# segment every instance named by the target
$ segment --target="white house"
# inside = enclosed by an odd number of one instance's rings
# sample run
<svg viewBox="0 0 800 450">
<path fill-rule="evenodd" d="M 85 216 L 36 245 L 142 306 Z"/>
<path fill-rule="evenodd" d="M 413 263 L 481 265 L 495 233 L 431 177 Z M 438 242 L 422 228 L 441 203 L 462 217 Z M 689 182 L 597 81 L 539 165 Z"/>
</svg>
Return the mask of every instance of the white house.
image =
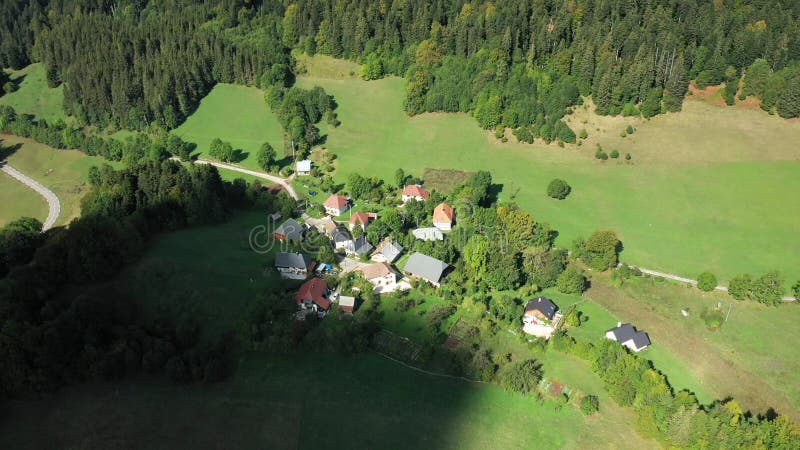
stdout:
<svg viewBox="0 0 800 450">
<path fill-rule="evenodd" d="M 297 161 L 296 166 L 296 171 L 297 175 L 309 175 L 311 171 L 312 165 L 312 161 L 310 160 L 300 160 L 302 161 Z"/>
<path fill-rule="evenodd" d="M 392 290 L 397 280 L 396 273 L 389 264 L 384 262 L 382 263 L 375 263 L 362 267 L 361 270 L 365 278 L 374 286 L 375 290 L 382 290 L 385 288 Z"/>
<path fill-rule="evenodd" d="M 638 352 L 648 347 L 651 343 L 646 332 L 642 331 L 636 331 L 634 327 L 629 323 L 622 324 L 621 322 L 618 322 L 618 326 L 606 332 L 605 337 L 609 339 L 614 340 L 633 351 Z"/>
<path fill-rule="evenodd" d="M 545 297 L 538 297 L 527 302 L 524 308 L 523 321 L 523 331 L 529 334 L 546 339 L 551 337 L 562 316 L 556 312 L 558 308 L 551 300 Z"/>
<path fill-rule="evenodd" d="M 395 242 L 390 239 L 385 239 L 371 255 L 371 259 L 376 262 L 386 262 L 391 263 L 395 261 L 404 250 L 402 246 L 396 242 Z"/>
<path fill-rule="evenodd" d="M 413 199 L 417 201 L 423 201 L 427 200 L 430 196 L 429 192 L 423 188 L 419 185 L 409 185 L 405 186 L 401 194 L 402 202 L 405 203 L 409 200 Z"/>
<path fill-rule="evenodd" d="M 440 230 L 445 231 L 451 230 L 454 216 L 454 212 L 452 207 L 445 203 L 441 203 L 434 208 L 432 220 L 434 226 Z"/>
<path fill-rule="evenodd" d="M 441 230 L 435 227 L 428 227 L 424 228 L 419 228 L 412 230 L 412 234 L 413 234 L 415 238 L 425 241 L 439 241 L 443 240 L 443 234 Z"/>
<path fill-rule="evenodd" d="M 343 214 L 348 208 L 349 204 L 348 200 L 344 197 L 340 195 L 332 194 L 324 203 L 323 205 L 327 214 L 333 216 L 339 216 Z"/>
<path fill-rule="evenodd" d="M 331 240 L 333 241 L 334 249 L 337 251 L 347 251 L 353 248 L 353 241 L 352 237 L 348 231 L 341 227 L 336 226 L 330 234 Z"/>
<path fill-rule="evenodd" d="M 301 280 L 307 277 L 309 272 L 313 271 L 315 264 L 309 256 L 301 253 L 292 253 L 280 252 L 276 254 L 274 263 L 277 270 L 283 279 L 296 279 Z"/>
</svg>

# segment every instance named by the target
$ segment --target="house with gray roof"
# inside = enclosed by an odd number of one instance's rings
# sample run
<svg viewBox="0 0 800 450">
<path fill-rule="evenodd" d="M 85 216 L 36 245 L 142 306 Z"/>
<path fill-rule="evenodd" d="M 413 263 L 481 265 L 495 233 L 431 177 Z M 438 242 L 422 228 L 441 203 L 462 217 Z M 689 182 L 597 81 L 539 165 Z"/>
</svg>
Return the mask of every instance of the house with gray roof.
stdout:
<svg viewBox="0 0 800 450">
<path fill-rule="evenodd" d="M 376 262 L 384 262 L 391 263 L 395 261 L 403 251 L 404 249 L 401 245 L 388 239 L 382 242 L 372 254 L 371 259 Z"/>
<path fill-rule="evenodd" d="M 348 231 L 341 227 L 336 226 L 330 234 L 334 247 L 335 251 L 346 251 L 353 247 L 353 241 L 352 237 Z"/>
<path fill-rule="evenodd" d="M 295 219 L 290 218 L 285 221 L 275 230 L 274 235 L 276 239 L 283 241 L 295 241 L 299 242 L 303 240 L 303 234 L 305 230 L 305 226 L 300 224 Z"/>
<path fill-rule="evenodd" d="M 419 228 L 412 230 L 412 233 L 416 239 L 419 239 L 425 241 L 440 241 L 444 238 L 443 234 L 441 230 L 435 227 L 428 227 L 424 228 Z"/>
<path fill-rule="evenodd" d="M 606 332 L 606 338 L 617 341 L 617 342 L 635 352 L 638 352 L 647 348 L 650 344 L 649 336 L 643 331 L 638 331 L 629 323 L 624 323 L 618 322 L 618 326 Z"/>
<path fill-rule="evenodd" d="M 311 257 L 302 253 L 294 253 L 280 252 L 276 254 L 274 263 L 276 269 L 284 279 L 305 279 L 309 273 L 313 271 L 315 264 Z"/>
<path fill-rule="evenodd" d="M 352 246 L 345 251 L 348 253 L 353 254 L 359 257 L 363 255 L 369 254 L 374 248 L 367 240 L 366 236 L 363 235 L 352 241 Z"/>
<path fill-rule="evenodd" d="M 447 263 L 427 255 L 418 252 L 411 255 L 403 268 L 403 272 L 412 277 L 424 280 L 437 287 L 440 285 L 440 282 L 449 266 Z"/>
</svg>

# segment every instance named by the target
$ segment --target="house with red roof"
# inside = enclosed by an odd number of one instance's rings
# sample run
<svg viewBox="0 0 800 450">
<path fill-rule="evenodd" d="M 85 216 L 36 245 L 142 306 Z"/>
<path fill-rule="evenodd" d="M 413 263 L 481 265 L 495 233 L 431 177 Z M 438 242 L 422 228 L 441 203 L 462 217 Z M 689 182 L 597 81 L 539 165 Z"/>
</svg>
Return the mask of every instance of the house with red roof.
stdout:
<svg viewBox="0 0 800 450">
<path fill-rule="evenodd" d="M 329 292 L 327 284 L 325 280 L 320 278 L 312 278 L 301 285 L 296 297 L 296 301 L 299 307 L 304 310 L 309 310 L 324 314 L 330 308 L 331 302 L 328 297 Z"/>
<path fill-rule="evenodd" d="M 402 192 L 402 202 L 405 203 L 409 200 L 412 199 L 419 201 L 425 201 L 430 197 L 430 193 L 419 185 L 409 185 L 405 186 Z"/>
<path fill-rule="evenodd" d="M 348 208 L 349 204 L 348 200 L 344 197 L 336 194 L 332 194 L 323 204 L 326 214 L 333 216 L 339 216 L 343 214 Z"/>
<path fill-rule="evenodd" d="M 432 222 L 434 226 L 440 230 L 445 231 L 449 231 L 452 227 L 454 216 L 454 212 L 453 208 L 449 205 L 445 203 L 441 203 L 436 206 L 433 212 Z"/>
<path fill-rule="evenodd" d="M 349 221 L 349 228 L 351 232 L 355 226 L 361 226 L 362 230 L 366 230 L 367 225 L 377 218 L 377 213 L 358 212 L 352 214 Z"/>
</svg>

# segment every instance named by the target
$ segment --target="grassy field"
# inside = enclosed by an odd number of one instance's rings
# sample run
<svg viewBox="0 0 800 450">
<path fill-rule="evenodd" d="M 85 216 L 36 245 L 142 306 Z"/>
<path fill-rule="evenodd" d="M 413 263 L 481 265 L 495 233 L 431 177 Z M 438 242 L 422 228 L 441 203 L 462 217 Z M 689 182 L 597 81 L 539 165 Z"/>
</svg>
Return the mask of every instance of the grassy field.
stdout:
<svg viewBox="0 0 800 450">
<path fill-rule="evenodd" d="M 10 176 L 4 173 L 0 173 L 0 228 L 11 222 L 22 217 L 30 217 L 38 219 L 43 222 L 46 218 L 47 214 L 47 206 L 45 201 L 40 195 Z"/>
<path fill-rule="evenodd" d="M 280 158 L 283 154 L 282 131 L 279 123 L 264 102 L 262 91 L 256 88 L 218 83 L 202 101 L 197 111 L 173 132 L 187 141 L 197 145 L 197 153 L 207 156 L 210 142 L 216 137 L 232 144 L 233 148 L 241 150 L 244 159 L 237 164 L 250 169 L 260 170 L 256 161 L 256 152 L 264 142 L 269 142 L 276 150 Z"/>
<path fill-rule="evenodd" d="M 585 420 L 577 410 L 507 393 L 496 387 L 428 376 L 374 355 L 352 357 L 312 354 L 289 357 L 246 356 L 233 380 L 217 385 L 177 387 L 148 379 L 70 388 L 40 401 L 15 401 L 3 406 L 5 413 L 0 425 L 0 447 L 24 450 L 48 448 L 56 441 L 61 448 L 103 449 L 112 448 L 167 448 L 186 447 L 204 449 L 229 448 L 251 449 L 364 448 L 590 448 L 653 448 L 656 444 L 639 438 L 628 430 L 613 428 L 598 415 Z"/>
<path fill-rule="evenodd" d="M 649 333 L 654 346 L 643 353 L 670 377 L 670 381 L 695 380 L 713 398 L 719 399 L 731 396 L 755 412 L 762 412 L 770 407 L 800 420 L 800 363 L 796 356 L 796 343 L 800 341 L 800 330 L 796 325 L 800 317 L 800 308 L 792 303 L 771 308 L 752 302 L 738 302 L 722 292 L 706 293 L 677 284 L 644 279 L 627 283 L 620 289 L 614 289 L 602 282 L 595 283 L 587 295 L 595 302 L 626 322 L 630 322 Z M 727 322 L 717 331 L 709 330 L 700 316 L 705 310 L 721 306 L 724 314 L 730 313 Z M 679 373 L 674 378 L 668 368 L 676 364 L 686 367 L 686 373 Z M 681 315 L 681 309 L 689 311 L 688 318 Z"/>
<path fill-rule="evenodd" d="M 56 88 L 47 88 L 45 68 L 41 63 L 35 63 L 17 71 L 8 71 L 13 82 L 18 84 L 18 90 L 0 97 L 0 104 L 11 105 L 18 114 L 31 114 L 39 118 L 52 122 L 58 119 L 66 119 L 63 109 L 63 85 Z"/>
<path fill-rule="evenodd" d="M 15 148 L 6 159 L 9 164 L 52 190 L 60 200 L 62 210 L 56 224 L 63 225 L 80 215 L 80 200 L 89 188 L 87 178 L 89 168 L 94 165 L 99 165 L 109 162 L 99 157 L 90 157 L 76 150 L 57 150 L 29 139 L 6 135 L 0 135 L 0 140 L 3 146 Z M 0 205 L 1 216 L 13 219 L 26 214 L 28 206 L 18 209 L 19 202 L 4 203 Z M 31 191 L 36 201 L 42 204 L 43 212 L 40 218 L 43 220 L 47 214 L 45 201 L 35 193 Z M 110 163 L 117 168 L 119 163 Z"/>
<path fill-rule="evenodd" d="M 558 243 L 566 246 L 575 238 L 605 228 L 617 230 L 626 246 L 623 259 L 647 267 L 693 276 L 708 268 L 726 279 L 738 273 L 779 269 L 792 277 L 800 277 L 800 254 L 787 245 L 795 239 L 796 230 L 800 228 L 800 202 L 789 201 L 788 193 L 800 191 L 800 161 L 793 143 L 800 134 L 800 124 L 783 121 L 755 111 L 734 109 L 717 109 L 704 103 L 688 101 L 684 112 L 656 118 L 649 121 L 611 118 L 600 127 L 584 146 L 501 144 L 466 114 L 424 114 L 409 118 L 402 110 L 406 83 L 398 77 L 369 82 L 311 71 L 297 81 L 303 87 L 322 86 L 337 99 L 342 126 L 328 130 L 327 147 L 339 156 L 338 180 L 344 181 L 351 172 L 374 175 L 391 180 L 398 166 L 419 176 L 427 168 L 490 170 L 502 186 L 501 201 L 516 192 L 515 200 L 540 220 L 549 222 L 560 232 Z M 593 159 L 594 142 L 602 132 L 602 144 L 607 150 L 614 146 L 634 154 L 633 165 L 611 160 L 603 163 Z M 570 182 L 574 192 L 564 202 L 551 199 L 544 194 L 549 181 L 557 176 Z M 625 139 L 618 136 L 628 123 L 634 123 L 638 131 Z M 581 121 L 580 109 L 573 120 Z"/>
</svg>

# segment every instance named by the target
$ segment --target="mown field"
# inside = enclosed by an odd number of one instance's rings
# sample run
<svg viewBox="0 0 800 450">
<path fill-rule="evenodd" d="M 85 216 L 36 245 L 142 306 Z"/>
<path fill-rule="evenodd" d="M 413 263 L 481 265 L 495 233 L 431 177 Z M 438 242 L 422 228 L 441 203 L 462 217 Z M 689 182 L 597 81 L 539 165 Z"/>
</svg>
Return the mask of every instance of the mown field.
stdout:
<svg viewBox="0 0 800 450">
<path fill-rule="evenodd" d="M 4 226 L 10 222 L 18 219 L 22 217 L 32 217 L 44 222 L 47 215 L 47 205 L 45 200 L 37 193 L 10 176 L 4 173 L 0 173 L 0 227 Z"/>
<path fill-rule="evenodd" d="M 173 132 L 187 141 L 197 145 L 196 154 L 207 156 L 210 142 L 216 137 L 232 144 L 233 148 L 241 151 L 241 155 L 244 159 L 238 162 L 241 166 L 251 169 L 260 170 L 256 162 L 256 152 L 264 142 L 268 142 L 277 150 L 279 158 L 283 156 L 283 146 L 281 126 L 265 104 L 262 91 L 256 88 L 218 83 L 202 101 L 197 111 Z"/>
<path fill-rule="evenodd" d="M 800 123 L 787 122 L 757 111 L 715 108 L 701 102 L 687 101 L 683 112 L 646 121 L 617 118 L 593 122 L 577 113 L 573 121 L 589 128 L 589 141 L 583 146 L 501 144 L 466 114 L 425 114 L 409 118 L 402 110 L 405 82 L 397 77 L 368 82 L 350 77 L 341 80 L 330 74 L 315 74 L 309 64 L 309 73 L 298 80 L 300 87 L 321 86 L 335 96 L 342 125 L 335 129 L 322 129 L 329 134 L 325 145 L 339 156 L 337 178 L 342 181 L 352 172 L 392 179 L 397 167 L 421 176 L 426 168 L 490 170 L 503 188 L 501 201 L 516 193 L 515 200 L 541 220 L 549 222 L 560 232 L 558 243 L 566 246 L 575 238 L 606 227 L 618 231 L 625 245 L 623 259 L 640 265 L 689 276 L 709 269 L 726 279 L 741 272 L 758 272 L 777 268 L 793 278 L 800 277 L 800 254 L 790 247 L 800 226 L 800 202 L 793 201 L 790 193 L 800 191 L 800 157 L 794 144 L 800 137 Z M 572 186 L 573 194 L 563 202 L 550 199 L 545 193 L 547 183 L 554 177 L 565 178 Z M 612 147 L 633 154 L 632 165 L 613 160 L 602 163 L 592 158 L 598 141 L 608 152 Z M 636 133 L 624 139 L 618 136 L 628 123 L 636 124 Z"/>
<path fill-rule="evenodd" d="M 8 70 L 12 82 L 18 84 L 18 90 L 0 97 L 0 104 L 12 106 L 18 114 L 30 114 L 48 121 L 52 122 L 58 119 L 66 119 L 63 109 L 63 86 L 52 88 L 47 87 L 45 67 L 40 63 L 35 63 L 17 71 Z"/>
<path fill-rule="evenodd" d="M 8 156 L 5 160 L 10 165 L 44 185 L 54 192 L 61 202 L 61 214 L 55 224 L 64 225 L 80 215 L 80 199 L 88 190 L 88 171 L 91 166 L 109 162 L 99 157 L 90 157 L 76 150 L 57 150 L 29 139 L 6 135 L 0 135 L 0 144 L 4 147 L 10 147 L 14 150 L 7 151 Z M 26 215 L 30 215 L 31 207 L 40 208 L 41 212 L 36 217 L 43 221 L 47 214 L 45 200 L 33 191 L 14 181 L 23 189 L 30 191 L 30 195 L 0 204 L 0 216 L 11 220 Z M 117 168 L 120 163 L 110 163 Z M 36 207 L 29 203 L 34 200 Z"/>
</svg>

